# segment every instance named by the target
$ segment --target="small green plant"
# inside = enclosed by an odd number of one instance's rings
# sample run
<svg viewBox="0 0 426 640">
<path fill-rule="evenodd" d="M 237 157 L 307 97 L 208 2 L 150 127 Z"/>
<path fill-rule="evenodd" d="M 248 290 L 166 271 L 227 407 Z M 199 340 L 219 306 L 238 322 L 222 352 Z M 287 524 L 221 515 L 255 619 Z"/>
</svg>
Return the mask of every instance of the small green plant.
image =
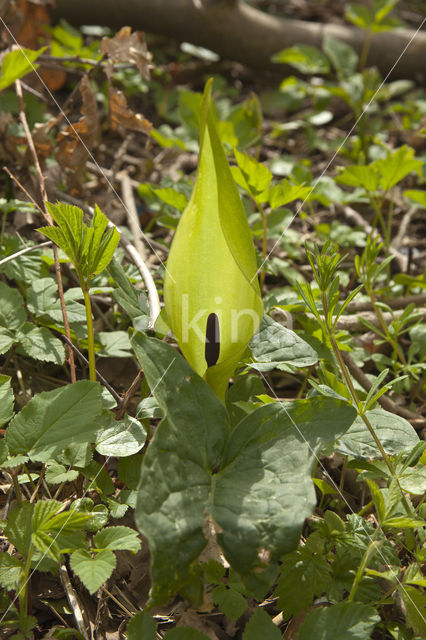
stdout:
<svg viewBox="0 0 426 640">
<path fill-rule="evenodd" d="M 107 229 L 109 221 L 96 205 L 92 220 L 86 225 L 83 220 L 83 211 L 77 207 L 69 205 L 47 203 L 48 210 L 53 219 L 57 223 L 57 227 L 52 226 L 39 228 L 38 230 L 57 244 L 69 258 L 75 267 L 84 299 L 86 314 L 89 361 L 89 373 L 91 381 L 96 381 L 95 358 L 95 348 L 90 297 L 89 293 L 92 279 L 97 274 L 101 273 L 108 265 L 119 242 L 119 233 L 115 227 Z"/>
</svg>

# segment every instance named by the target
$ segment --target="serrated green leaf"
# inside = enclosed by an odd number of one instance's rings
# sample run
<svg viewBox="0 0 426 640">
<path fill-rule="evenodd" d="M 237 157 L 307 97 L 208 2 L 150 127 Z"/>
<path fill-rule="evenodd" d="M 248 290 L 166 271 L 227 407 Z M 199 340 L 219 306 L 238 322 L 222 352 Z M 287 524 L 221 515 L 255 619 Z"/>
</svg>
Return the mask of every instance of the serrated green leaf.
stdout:
<svg viewBox="0 0 426 640">
<path fill-rule="evenodd" d="M 26 319 L 26 313 L 23 306 L 23 298 L 19 291 L 10 287 L 3 282 L 0 281 L 0 325 L 9 330 L 14 331 L 20 328 L 24 323 Z"/>
<path fill-rule="evenodd" d="M 197 178 L 191 198 L 179 222 L 168 258 L 164 286 L 165 307 L 171 327 L 187 360 L 198 374 L 204 377 L 223 401 L 229 380 L 250 339 L 260 323 L 263 308 L 257 277 L 257 263 L 250 228 L 218 134 L 212 112 L 210 80 L 204 93 L 200 132 L 200 152 Z M 207 327 L 208 317 L 214 321 L 210 333 Z M 206 359 L 206 354 L 213 341 L 212 355 Z"/>
<path fill-rule="evenodd" d="M 276 625 L 272 621 L 269 615 L 264 610 L 257 606 L 256 610 L 244 628 L 243 640 L 258 640 L 262 637 L 262 640 L 282 640 L 282 636 L 280 631 Z"/>
<path fill-rule="evenodd" d="M 416 432 L 409 422 L 401 417 L 381 409 L 374 409 L 367 412 L 366 414 L 385 450 L 390 454 L 396 454 L 409 451 L 419 442 L 419 438 Z M 340 438 L 337 444 L 337 450 L 341 453 L 363 459 L 368 459 L 372 457 L 378 459 L 382 457 L 371 435 L 362 419 L 359 416 L 353 423 L 346 433 Z"/>
<path fill-rule="evenodd" d="M 234 154 L 236 160 L 239 168 L 242 181 L 236 180 L 247 192 L 252 194 L 255 197 L 268 189 L 272 179 L 272 174 L 267 167 L 250 156 L 235 149 Z M 232 171 L 234 178 L 236 178 L 236 172 Z"/>
<path fill-rule="evenodd" d="M 12 420 L 6 433 L 6 441 L 12 454 L 27 454 L 32 460 L 46 461 L 73 443 L 87 442 L 94 435 L 98 428 L 96 421 L 102 410 L 100 387 L 98 383 L 87 381 L 80 381 L 55 390 L 41 393 L 33 397 L 29 402 Z"/>
<path fill-rule="evenodd" d="M 0 426 L 2 426 L 9 421 L 13 414 L 14 398 L 14 394 L 10 384 L 12 377 L 0 374 Z"/>
<path fill-rule="evenodd" d="M 7 524 L 5 528 L 5 532 L 10 543 L 14 545 L 19 552 L 25 557 L 27 556 L 31 543 L 32 523 L 32 519 L 34 508 L 33 504 L 26 501 L 15 507 L 9 512 L 8 517 Z"/>
<path fill-rule="evenodd" d="M 329 62 L 324 54 L 319 49 L 308 45 L 300 44 L 280 51 L 272 56 L 272 61 L 278 63 L 284 63 L 289 64 L 303 73 L 310 74 L 327 74 L 330 70 Z"/>
<path fill-rule="evenodd" d="M 336 71 L 344 76 L 349 76 L 355 72 L 357 67 L 359 58 L 356 52 L 351 46 L 340 40 L 326 34 L 323 41 L 323 50 L 330 60 Z"/>
<path fill-rule="evenodd" d="M 71 568 L 83 583 L 91 594 L 95 593 L 108 579 L 115 568 L 116 562 L 116 558 L 113 552 L 109 550 L 104 550 L 98 553 L 93 557 L 88 551 L 82 550 L 77 550 L 71 556 L 70 560 Z"/>
<path fill-rule="evenodd" d="M 426 208 L 426 191 L 418 190 L 407 190 L 403 192 L 404 196 L 417 204 L 422 208 Z"/>
<path fill-rule="evenodd" d="M 413 630 L 416 635 L 420 638 L 426 637 L 426 593 L 417 589 L 413 586 L 404 584 L 398 587 L 398 591 L 402 598 L 406 609 L 406 619 L 407 623 Z"/>
<path fill-rule="evenodd" d="M 372 165 L 352 165 L 346 167 L 336 178 L 337 182 L 350 186 L 357 187 L 362 187 L 372 194 L 377 190 L 379 183 L 379 173 Z"/>
<path fill-rule="evenodd" d="M 280 577 L 274 594 L 279 597 L 278 604 L 283 611 L 284 620 L 297 615 L 300 611 L 307 610 L 312 603 L 315 596 L 320 596 L 325 591 L 332 578 L 331 568 L 324 556 L 311 553 L 307 548 L 300 548 L 282 557 L 280 569 Z"/>
<path fill-rule="evenodd" d="M 170 346 L 158 340 L 136 335 L 132 342 L 147 379 L 166 415 L 158 427 L 144 457 L 135 516 L 139 530 L 148 538 L 152 556 L 152 601 L 164 601 L 190 581 L 192 566 L 207 542 L 203 534 L 204 519 L 210 514 L 221 529 L 218 540 L 231 564 L 247 581 L 261 579 L 253 573 L 253 568 L 271 569 L 270 580 L 274 579 L 275 563 L 282 554 L 292 549 L 298 541 L 302 524 L 315 505 L 315 493 L 311 477 L 311 471 L 318 451 L 345 431 L 356 415 L 355 410 L 344 401 L 323 397 L 288 404 L 272 403 L 258 409 L 242 420 L 229 435 L 229 422 L 223 406 L 204 382 Z M 259 549 L 264 551 L 259 559 Z"/>
<path fill-rule="evenodd" d="M 64 465 L 57 463 L 51 463 L 53 464 L 48 464 L 45 475 L 46 482 L 50 485 L 56 485 L 60 484 L 64 482 L 71 482 L 77 479 L 79 472 L 76 470 L 71 469 L 67 470 L 67 469 Z"/>
<path fill-rule="evenodd" d="M 223 584 L 217 586 L 211 593 L 213 601 L 227 617 L 234 621 L 238 620 L 247 608 L 248 604 L 246 599 L 239 593 L 233 589 L 228 588 Z"/>
<path fill-rule="evenodd" d="M 4 327 L 0 327 L 0 355 L 5 354 L 17 341 L 14 334 L 10 331 Z"/>
<path fill-rule="evenodd" d="M 61 305 L 60 301 L 57 296 L 57 285 L 51 277 L 35 279 L 27 290 L 27 308 L 37 317 L 49 316 L 56 324 L 62 325 L 63 319 Z M 68 318 L 71 323 L 86 321 L 85 309 L 84 306 L 75 300 L 75 289 L 68 289 L 65 293 L 65 299 Z M 81 291 L 78 289 L 80 297 L 82 297 Z"/>
<path fill-rule="evenodd" d="M 11 591 L 17 591 L 21 581 L 24 567 L 23 563 L 14 556 L 9 555 L 6 551 L 0 551 L 0 583 L 4 589 Z"/>
<path fill-rule="evenodd" d="M 97 549 L 126 550 L 136 553 L 141 548 L 141 543 L 137 532 L 130 528 L 125 526 L 109 526 L 97 532 L 94 538 L 94 543 Z"/>
<path fill-rule="evenodd" d="M 16 335 L 16 340 L 20 342 L 18 350 L 19 351 L 36 360 L 55 363 L 59 365 L 64 363 L 65 357 L 65 350 L 62 342 L 57 338 L 46 327 L 36 327 L 29 323 L 25 323 L 19 330 Z"/>
<path fill-rule="evenodd" d="M 98 353 L 98 355 L 108 357 L 130 357 L 130 351 L 131 347 L 128 332 L 116 330 L 117 331 L 99 332 L 96 335 L 96 341 L 101 344 L 101 349 Z"/>
<path fill-rule="evenodd" d="M 380 173 L 380 186 L 386 191 L 391 188 L 409 174 L 415 171 L 420 178 L 423 163 L 420 159 L 416 159 L 414 149 L 406 145 L 404 145 L 392 153 L 386 158 L 377 160 L 371 165 Z"/>
<path fill-rule="evenodd" d="M 308 613 L 299 630 L 298 640 L 332 640 L 369 640 L 376 624 L 380 623 L 380 618 L 375 609 L 370 606 L 356 602 L 340 602 L 340 603 L 327 607 L 318 608 Z"/>
<path fill-rule="evenodd" d="M 46 532 L 41 530 L 39 530 L 32 533 L 32 542 L 35 547 L 38 551 L 42 553 L 44 558 L 48 558 L 54 561 L 55 563 L 60 561 L 60 550 L 55 539 Z"/>
<path fill-rule="evenodd" d="M 9 53 L 3 58 L 0 79 L 0 91 L 13 84 L 16 80 L 21 78 L 38 68 L 40 66 L 34 61 L 45 51 L 47 47 L 43 47 L 39 50 L 35 50 L 19 47 L 20 48 Z"/>
<path fill-rule="evenodd" d="M 139 611 L 136 615 L 132 617 L 127 626 L 126 632 L 127 636 L 127 640 L 156 640 L 156 625 L 154 619 L 150 613 L 146 611 Z"/>
<path fill-rule="evenodd" d="M 96 439 L 96 450 L 102 455 L 106 456 L 123 457 L 132 455 L 141 450 L 145 443 L 147 433 L 145 427 L 137 420 L 130 416 L 126 416 L 122 419 L 118 421 L 115 420 L 113 415 L 109 413 L 105 428 L 99 429 Z"/>
<path fill-rule="evenodd" d="M 32 528 L 34 532 L 38 531 L 45 528 L 46 523 L 54 516 L 61 507 L 61 502 L 54 500 L 39 500 L 35 505 L 32 521 Z"/>
<path fill-rule="evenodd" d="M 176 208 L 177 210 L 182 212 L 188 204 L 188 199 L 183 193 L 179 192 L 172 188 L 158 188 L 152 187 L 153 193 L 161 200 L 167 204 L 172 206 Z"/>
<path fill-rule="evenodd" d="M 312 192 L 312 187 L 301 185 L 296 185 L 292 184 L 284 178 L 279 184 L 269 189 L 268 196 L 269 202 L 273 210 L 285 205 L 297 199 L 301 199 L 303 200 Z"/>
<path fill-rule="evenodd" d="M 304 367 L 314 365 L 318 360 L 318 355 L 311 346 L 291 330 L 284 327 L 265 314 L 258 331 L 249 343 L 250 349 L 256 363 L 249 365 L 254 368 L 263 371 L 271 370 L 283 364 L 290 364 L 296 367 Z"/>
</svg>

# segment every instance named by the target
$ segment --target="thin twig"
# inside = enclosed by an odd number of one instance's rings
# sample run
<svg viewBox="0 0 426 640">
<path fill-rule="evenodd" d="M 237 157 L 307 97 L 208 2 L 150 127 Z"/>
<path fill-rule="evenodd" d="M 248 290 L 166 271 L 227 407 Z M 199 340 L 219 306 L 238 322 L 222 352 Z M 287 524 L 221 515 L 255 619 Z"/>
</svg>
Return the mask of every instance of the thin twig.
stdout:
<svg viewBox="0 0 426 640">
<path fill-rule="evenodd" d="M 97 378 L 107 389 L 118 403 L 122 402 L 121 401 L 121 397 L 111 386 L 108 382 L 102 375 L 99 371 L 95 370 L 96 376 Z M 83 362 L 87 366 L 89 366 L 89 362 L 88 360 L 71 341 L 69 341 L 67 337 L 63 335 L 61 335 L 62 340 L 74 351 Z"/>
<path fill-rule="evenodd" d="M 409 420 L 418 422 L 421 417 L 417 414 L 404 407 L 401 407 L 389 398 L 383 395 L 378 399 L 378 403 L 386 410 L 401 416 Z M 371 382 L 363 371 L 355 363 L 348 352 L 341 352 L 344 361 L 351 374 L 360 385 L 368 392 L 372 386 Z"/>
<path fill-rule="evenodd" d="M 392 309 L 404 309 L 410 304 L 414 304 L 418 307 L 426 306 L 426 294 L 415 294 L 417 295 L 412 295 L 393 298 L 388 300 L 377 300 L 377 302 L 383 302 Z M 363 311 L 373 311 L 373 305 L 371 301 L 359 302 L 353 301 L 347 306 L 345 311 L 348 313 L 357 313 Z"/>
<path fill-rule="evenodd" d="M 357 315 L 342 315 L 337 322 L 336 327 L 337 329 L 346 330 L 351 333 L 356 332 L 363 332 L 366 330 L 366 326 L 362 321 L 363 318 L 372 325 L 380 329 L 381 327 L 379 320 L 374 312 L 366 312 L 362 314 L 358 313 Z M 388 312 L 382 313 L 384 321 L 389 325 L 394 320 L 398 320 L 405 310 L 397 310 L 392 313 Z M 420 319 L 426 320 L 426 309 L 418 309 L 419 312 L 415 319 L 421 320 Z M 308 313 L 304 316 L 310 319 L 315 319 L 315 315 Z"/>
<path fill-rule="evenodd" d="M 78 630 L 85 640 L 90 640 L 92 636 L 90 629 L 90 625 L 86 610 L 81 604 L 77 594 L 71 583 L 66 565 L 62 564 L 59 568 L 59 575 L 69 604 L 73 612 Z"/>
<path fill-rule="evenodd" d="M 402 245 L 412 218 L 417 211 L 417 207 L 412 207 L 406 212 L 401 221 L 398 232 L 394 239 L 393 238 L 392 244 L 393 248 L 398 249 Z"/>
<path fill-rule="evenodd" d="M 36 150 L 26 117 L 21 84 L 19 80 L 15 81 L 16 92 L 19 102 L 19 116 L 25 132 L 29 149 L 31 153 L 38 180 L 41 199 L 43 203 L 44 215 L 50 225 L 53 225 L 53 221 L 47 210 L 45 203 L 47 199 L 44 176 L 41 169 Z M 56 279 L 57 279 L 58 291 L 65 331 L 70 344 L 71 340 L 70 328 L 67 315 L 61 271 L 57 245 L 53 245 Z M 76 377 L 75 364 L 73 352 L 68 344 L 68 361 L 70 368 L 71 382 L 76 382 Z"/>
<path fill-rule="evenodd" d="M 143 260 L 146 260 L 146 251 L 142 239 L 143 235 L 140 227 L 132 186 L 129 175 L 126 171 L 120 171 L 117 175 L 121 183 L 122 196 L 126 211 L 128 224 L 133 236 L 134 245 Z"/>
<path fill-rule="evenodd" d="M 20 257 L 20 256 L 40 248 L 49 246 L 53 243 L 51 241 L 47 241 L 37 245 L 33 245 L 29 247 L 27 247 L 15 253 L 8 256 L 0 261 L 0 266 L 14 260 L 16 258 Z"/>
<path fill-rule="evenodd" d="M 144 376 L 144 372 L 140 369 L 132 382 L 129 388 L 123 395 L 118 405 L 116 412 L 116 419 L 121 419 L 124 415 L 129 401 L 134 394 L 141 382 Z"/>
</svg>

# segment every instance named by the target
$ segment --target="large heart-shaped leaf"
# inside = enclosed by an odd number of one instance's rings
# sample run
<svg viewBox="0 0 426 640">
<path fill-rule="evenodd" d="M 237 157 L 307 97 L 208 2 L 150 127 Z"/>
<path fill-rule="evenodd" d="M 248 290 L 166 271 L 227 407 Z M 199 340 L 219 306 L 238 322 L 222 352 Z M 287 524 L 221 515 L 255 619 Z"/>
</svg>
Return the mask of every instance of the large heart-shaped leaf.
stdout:
<svg viewBox="0 0 426 640">
<path fill-rule="evenodd" d="M 144 459 L 136 509 L 136 524 L 148 540 L 152 555 L 152 598 L 154 602 L 163 601 L 189 584 L 196 559 L 206 544 L 203 527 L 207 518 L 214 520 L 220 528 L 219 541 L 229 561 L 253 590 L 257 586 L 248 580 L 254 569 L 261 571 L 273 566 L 281 554 L 292 549 L 297 544 L 304 519 L 311 513 L 315 505 L 315 494 L 311 476 L 312 467 L 320 449 L 343 433 L 355 419 L 355 410 L 343 400 L 327 397 L 321 397 L 284 404 L 272 403 L 261 407 L 242 420 L 233 431 L 229 431 L 229 419 L 224 407 L 208 386 L 168 344 L 138 334 L 133 339 L 133 346 L 150 385 L 166 416 L 156 431 Z"/>
</svg>

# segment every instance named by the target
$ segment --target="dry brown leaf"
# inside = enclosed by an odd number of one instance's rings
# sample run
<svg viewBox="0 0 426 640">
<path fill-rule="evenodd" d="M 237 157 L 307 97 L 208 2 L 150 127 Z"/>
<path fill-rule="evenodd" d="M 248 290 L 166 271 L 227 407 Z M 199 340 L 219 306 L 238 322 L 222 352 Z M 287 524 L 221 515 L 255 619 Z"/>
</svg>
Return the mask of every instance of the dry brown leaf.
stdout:
<svg viewBox="0 0 426 640">
<path fill-rule="evenodd" d="M 153 57 L 147 48 L 143 32 L 135 32 L 131 34 L 131 27 L 124 27 L 112 38 L 104 37 L 101 42 L 100 48 L 103 54 L 108 56 L 110 62 L 112 63 L 107 72 L 112 73 L 112 68 L 115 63 L 132 63 L 136 65 L 142 77 L 149 81 L 150 77 L 150 64 Z"/>
<path fill-rule="evenodd" d="M 57 134 L 57 141 L 59 148 L 56 154 L 57 161 L 63 169 L 68 170 L 67 176 L 68 186 L 72 189 L 81 190 L 82 179 L 87 159 L 96 139 L 98 124 L 98 111 L 95 96 L 89 82 L 87 75 L 85 75 L 82 80 L 80 86 L 80 90 L 83 102 L 81 110 L 82 116 L 78 122 L 67 126 Z"/>
<path fill-rule="evenodd" d="M 110 86 L 109 97 L 110 117 L 112 130 L 116 130 L 121 125 L 126 129 L 147 134 L 149 136 L 152 126 L 152 124 L 140 114 L 136 114 L 132 110 L 128 108 L 126 98 L 123 92 L 111 87 Z"/>
</svg>

